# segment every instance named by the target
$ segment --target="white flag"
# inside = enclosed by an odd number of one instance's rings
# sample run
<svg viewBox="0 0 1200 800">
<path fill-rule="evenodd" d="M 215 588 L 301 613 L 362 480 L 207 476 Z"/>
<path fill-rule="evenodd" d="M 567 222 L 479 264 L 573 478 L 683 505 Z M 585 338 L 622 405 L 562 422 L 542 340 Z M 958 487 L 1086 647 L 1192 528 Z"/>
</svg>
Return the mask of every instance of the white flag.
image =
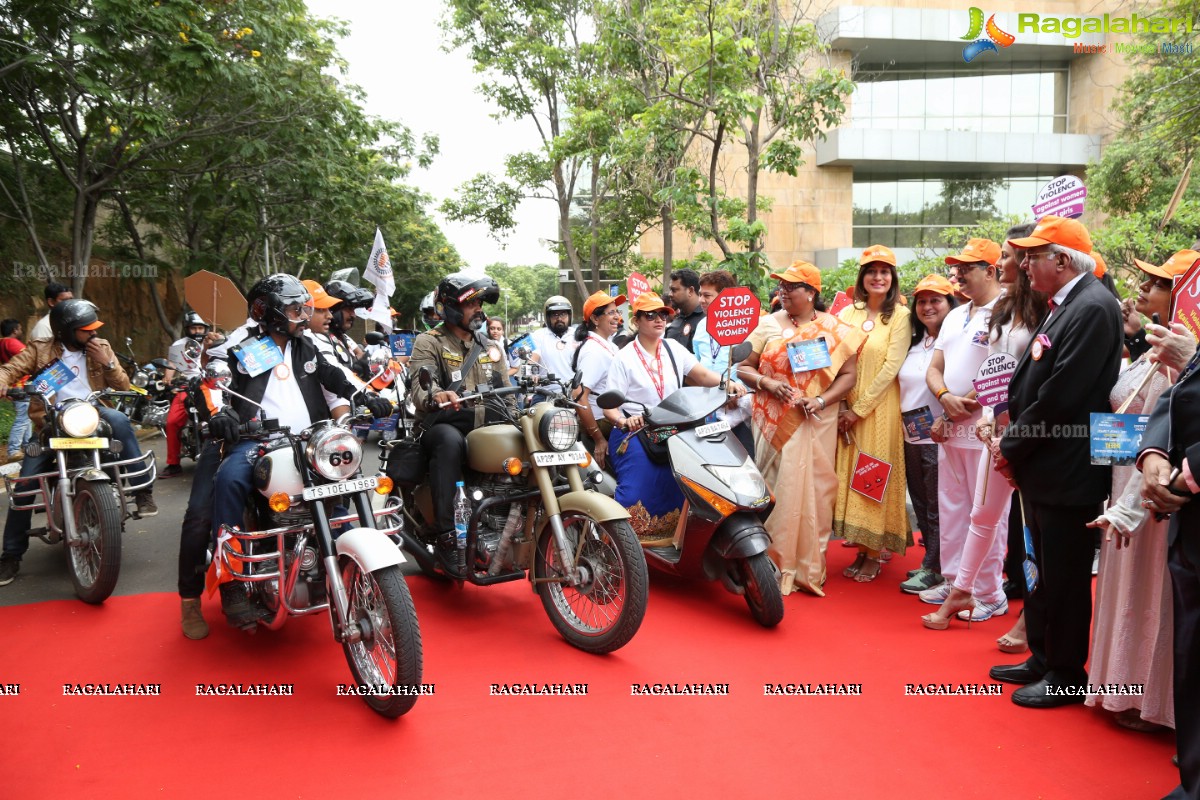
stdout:
<svg viewBox="0 0 1200 800">
<path fill-rule="evenodd" d="M 359 308 L 355 310 L 355 315 L 363 319 L 371 320 L 379 323 L 388 334 L 392 332 L 392 320 L 389 303 L 389 299 L 377 290 L 372 306 L 368 309 Z"/>
<path fill-rule="evenodd" d="M 395 284 L 393 272 L 381 232 L 377 227 L 371 253 L 366 267 L 363 274 L 365 280 L 374 286 L 378 293 L 389 299 L 395 291 Z M 385 311 L 387 306 L 385 302 Z"/>
</svg>

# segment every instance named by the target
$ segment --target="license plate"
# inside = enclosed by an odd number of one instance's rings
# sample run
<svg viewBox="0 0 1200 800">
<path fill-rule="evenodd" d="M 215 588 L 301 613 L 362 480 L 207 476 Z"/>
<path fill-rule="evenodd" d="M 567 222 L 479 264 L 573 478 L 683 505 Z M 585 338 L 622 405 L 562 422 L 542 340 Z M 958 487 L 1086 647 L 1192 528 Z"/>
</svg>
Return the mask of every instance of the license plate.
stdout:
<svg viewBox="0 0 1200 800">
<path fill-rule="evenodd" d="M 378 476 L 372 476 L 342 482 L 304 488 L 302 495 L 304 500 L 316 500 L 353 493 L 374 488 L 378 485 Z"/>
<path fill-rule="evenodd" d="M 533 460 L 535 465 L 540 466 L 551 466 L 578 465 L 586 462 L 587 456 L 585 452 L 574 450 L 560 452 L 538 452 L 533 454 Z"/>
<path fill-rule="evenodd" d="M 101 437 L 71 438 L 49 438 L 49 449 L 60 450 L 89 449 L 107 449 L 109 446 L 109 439 Z"/>
<path fill-rule="evenodd" d="M 730 426 L 728 422 L 724 420 L 719 421 L 705 425 L 700 426 L 695 429 L 695 432 L 698 437 L 706 437 L 716 435 L 716 434 L 730 431 Z"/>
<path fill-rule="evenodd" d="M 131 385 L 129 390 L 142 395 L 146 395 L 149 393 L 146 389 L 139 387 L 135 385 Z"/>
</svg>

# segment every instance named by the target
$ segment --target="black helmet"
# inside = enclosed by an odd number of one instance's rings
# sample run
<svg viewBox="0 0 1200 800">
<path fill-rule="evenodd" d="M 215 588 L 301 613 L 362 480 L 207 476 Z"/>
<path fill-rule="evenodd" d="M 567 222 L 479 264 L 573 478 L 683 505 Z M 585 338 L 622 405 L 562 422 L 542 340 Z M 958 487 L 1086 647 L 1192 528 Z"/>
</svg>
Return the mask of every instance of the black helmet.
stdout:
<svg viewBox="0 0 1200 800">
<path fill-rule="evenodd" d="M 83 328 L 94 330 L 102 325 L 98 318 L 97 307 L 89 301 L 78 299 L 71 299 L 56 303 L 51 309 L 49 316 L 49 323 L 54 337 L 61 342 L 73 342 L 73 335 L 76 330 Z"/>
<path fill-rule="evenodd" d="M 487 276 L 477 277 L 464 273 L 454 273 L 442 279 L 436 291 L 436 310 L 445 322 L 454 326 L 463 327 L 463 316 L 461 310 L 461 304 L 477 298 L 481 298 L 483 303 L 494 304 L 499 298 L 499 287 L 495 280 Z M 476 320 L 480 325 L 473 326 L 469 324 L 465 326 L 474 330 L 484 323 L 485 319 Z"/>
<path fill-rule="evenodd" d="M 421 299 L 419 309 L 422 317 L 422 321 L 426 328 L 432 328 L 441 322 L 441 318 L 436 308 L 436 291 L 431 291 Z"/>
<path fill-rule="evenodd" d="M 273 274 L 261 279 L 251 288 L 248 298 L 248 306 L 249 316 L 270 332 L 294 336 L 299 336 L 312 314 L 312 297 L 297 277 L 286 274 Z M 289 322 L 303 322 L 294 333 L 289 332 Z M 299 320 L 288 317 L 290 312 Z"/>
<path fill-rule="evenodd" d="M 324 285 L 326 293 L 339 301 L 329 309 L 333 312 L 330 322 L 330 331 L 336 334 L 344 333 L 345 329 L 342 323 L 342 316 L 339 312 L 361 308 L 371 308 L 375 297 L 370 291 L 355 286 L 344 280 L 332 280 Z"/>
<path fill-rule="evenodd" d="M 186 337 L 200 339 L 213 327 L 206 322 L 197 312 L 191 311 L 185 315 L 183 322 L 183 330 Z M 197 336 L 193 336 L 189 329 L 196 326 L 204 326 L 204 332 Z"/>
</svg>

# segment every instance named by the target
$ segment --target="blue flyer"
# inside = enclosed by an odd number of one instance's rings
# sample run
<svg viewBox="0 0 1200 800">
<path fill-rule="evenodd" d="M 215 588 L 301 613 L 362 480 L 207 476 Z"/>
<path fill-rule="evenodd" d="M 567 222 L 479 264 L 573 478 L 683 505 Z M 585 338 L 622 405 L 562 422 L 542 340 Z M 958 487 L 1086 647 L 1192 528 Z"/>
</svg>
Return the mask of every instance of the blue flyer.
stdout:
<svg viewBox="0 0 1200 800">
<path fill-rule="evenodd" d="M 1036 589 L 1039 579 L 1039 573 L 1037 565 L 1033 555 L 1034 551 L 1033 547 L 1031 530 L 1027 525 L 1023 525 L 1024 544 L 1026 556 L 1023 562 L 1023 569 L 1027 592 L 1031 593 Z"/>
<path fill-rule="evenodd" d="M 932 427 L 935 421 L 933 413 L 930 407 L 928 405 L 909 411 L 902 411 L 902 422 L 906 441 L 913 444 L 930 441 Z"/>
<path fill-rule="evenodd" d="M 283 353 L 273 340 L 266 338 L 256 338 L 245 343 L 235 352 L 236 357 L 249 376 L 253 378 L 283 362 Z"/>
<path fill-rule="evenodd" d="M 414 334 L 405 333 L 389 335 L 389 340 L 392 356 L 397 357 L 406 357 L 411 356 L 415 338 Z"/>
<path fill-rule="evenodd" d="M 827 341 L 823 337 L 818 339 L 792 342 L 788 344 L 788 355 L 794 373 L 809 371 L 830 367 L 832 362 Z"/>
<path fill-rule="evenodd" d="M 1143 435 L 1148 425 L 1149 415 L 1102 413 L 1092 413 L 1090 416 L 1091 460 L 1092 465 L 1130 465 L 1135 463 Z"/>
<path fill-rule="evenodd" d="M 531 355 L 537 349 L 530 333 L 525 333 L 510 343 L 508 351 L 508 360 L 513 361 L 518 360 L 515 352 L 522 347 L 526 348 Z"/>
<path fill-rule="evenodd" d="M 56 359 L 27 384 L 32 390 L 42 394 L 56 394 L 65 386 L 75 379 L 76 375 L 60 359 Z"/>
</svg>

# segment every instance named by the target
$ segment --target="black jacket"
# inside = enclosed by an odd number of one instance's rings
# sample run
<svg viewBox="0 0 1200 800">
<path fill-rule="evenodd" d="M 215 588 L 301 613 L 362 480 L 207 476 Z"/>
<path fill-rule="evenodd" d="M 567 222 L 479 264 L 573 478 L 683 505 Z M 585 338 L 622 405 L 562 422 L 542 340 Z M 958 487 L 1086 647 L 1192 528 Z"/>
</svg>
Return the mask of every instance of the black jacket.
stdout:
<svg viewBox="0 0 1200 800">
<path fill-rule="evenodd" d="M 705 318 L 705 313 L 698 304 L 691 314 L 678 313 L 675 318 L 668 326 L 665 332 L 665 338 L 672 339 L 687 348 L 689 352 L 693 352 L 693 339 L 698 328 L 702 325 Z"/>
<path fill-rule="evenodd" d="M 1123 326 L 1117 301 L 1092 274 L 1086 272 L 1059 307 L 1040 326 L 1031 345 L 1023 355 L 1012 378 L 1009 391 L 1010 423 L 1000 444 L 1002 455 L 1009 461 L 1022 495 L 1031 502 L 1064 506 L 1083 506 L 1101 502 L 1110 494 L 1111 468 L 1090 464 L 1090 413 L 1111 411 L 1109 395 L 1117 379 L 1123 347 Z M 1037 345 L 1039 335 L 1045 337 L 1041 348 Z"/>
<path fill-rule="evenodd" d="M 291 339 L 292 362 L 289 366 L 304 398 L 310 419 L 314 422 L 330 418 L 329 409 L 322 392 L 322 387 L 339 396 L 349 400 L 357 390 L 346 378 L 341 369 L 325 360 L 310 340 L 302 336 Z M 243 345 L 239 344 L 229 348 L 229 364 L 232 372 L 231 389 L 257 402 L 262 400 L 271 372 L 267 370 L 251 379 L 235 355 Z M 230 396 L 232 406 L 243 423 L 261 412 L 258 408 L 237 397 Z M 245 343 L 252 341 L 252 336 Z"/>
</svg>

